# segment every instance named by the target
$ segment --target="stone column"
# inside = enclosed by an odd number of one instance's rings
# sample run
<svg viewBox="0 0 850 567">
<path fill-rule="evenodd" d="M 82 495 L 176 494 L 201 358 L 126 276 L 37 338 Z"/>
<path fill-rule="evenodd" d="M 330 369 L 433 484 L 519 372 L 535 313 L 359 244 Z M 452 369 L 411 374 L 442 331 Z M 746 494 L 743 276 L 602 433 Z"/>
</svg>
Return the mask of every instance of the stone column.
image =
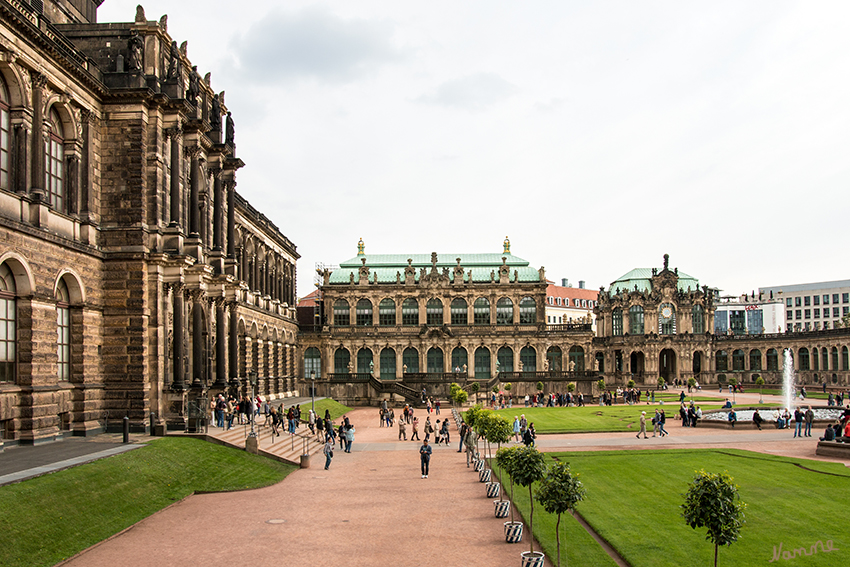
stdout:
<svg viewBox="0 0 850 567">
<path fill-rule="evenodd" d="M 230 378 L 230 385 L 233 387 L 239 387 L 239 376 L 238 355 L 239 351 L 238 338 L 238 305 L 236 301 L 229 301 L 228 305 L 230 312 L 230 325 L 229 330 L 228 353 L 229 362 L 228 367 Z"/>
<path fill-rule="evenodd" d="M 213 191 L 214 195 L 213 212 L 213 250 L 219 252 L 222 250 L 223 242 L 222 228 L 223 194 L 223 189 L 221 177 L 221 168 L 213 168 L 212 172 L 214 179 L 214 186 Z"/>
<path fill-rule="evenodd" d="M 44 124 L 44 90 L 47 84 L 47 78 L 39 72 L 31 72 L 32 90 L 33 118 L 31 164 L 31 193 L 44 194 L 45 172 Z"/>
<path fill-rule="evenodd" d="M 200 238 L 199 221 L 199 195 L 200 173 L 199 161 L 198 156 L 200 148 L 196 147 L 193 147 L 186 150 L 191 159 L 190 166 L 190 188 L 189 233 L 190 238 Z"/>
<path fill-rule="evenodd" d="M 179 127 L 176 126 L 167 132 L 171 140 L 171 153 L 170 198 L 170 226 L 175 227 L 180 227 L 180 186 L 181 158 L 179 139 L 181 138 Z"/>
<path fill-rule="evenodd" d="M 203 326 L 203 291 L 199 290 L 192 290 L 191 295 L 193 300 L 192 313 L 192 348 L 193 374 L 192 387 L 200 388 L 202 384 L 201 377 L 204 361 Z"/>
<path fill-rule="evenodd" d="M 225 184 L 227 193 L 227 241 L 226 252 L 228 258 L 235 258 L 235 189 L 236 185 L 235 181 L 230 181 Z"/>
<path fill-rule="evenodd" d="M 81 154 L 80 173 L 79 202 L 79 211 L 81 215 L 87 217 L 92 210 L 90 179 L 90 170 L 92 151 L 92 125 L 95 119 L 94 112 L 87 110 L 82 110 L 81 114 L 82 128 L 82 141 L 83 145 Z"/>
<path fill-rule="evenodd" d="M 222 297 L 215 300 L 216 316 L 216 379 L 213 387 L 217 389 L 224 389 L 227 385 L 227 376 L 225 324 L 225 303 Z"/>
<path fill-rule="evenodd" d="M 173 373 L 171 389 L 178 391 L 186 390 L 184 364 L 184 353 L 183 346 L 184 332 L 183 313 L 184 309 L 183 286 L 182 282 L 173 285 L 172 290 L 173 298 L 173 325 L 172 329 L 173 343 L 172 353 L 173 355 Z"/>
</svg>

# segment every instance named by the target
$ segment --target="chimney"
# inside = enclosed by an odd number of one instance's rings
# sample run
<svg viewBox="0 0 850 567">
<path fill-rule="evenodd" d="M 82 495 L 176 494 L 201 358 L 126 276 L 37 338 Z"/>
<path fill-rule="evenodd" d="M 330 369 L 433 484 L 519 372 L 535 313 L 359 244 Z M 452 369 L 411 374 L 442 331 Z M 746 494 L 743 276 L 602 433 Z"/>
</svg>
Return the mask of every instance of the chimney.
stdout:
<svg viewBox="0 0 850 567">
<path fill-rule="evenodd" d="M 569 280 L 566 278 L 562 278 L 561 283 L 562 287 L 569 287 Z"/>
<path fill-rule="evenodd" d="M 583 280 L 579 280 L 579 289 L 585 289 L 585 281 Z"/>
</svg>

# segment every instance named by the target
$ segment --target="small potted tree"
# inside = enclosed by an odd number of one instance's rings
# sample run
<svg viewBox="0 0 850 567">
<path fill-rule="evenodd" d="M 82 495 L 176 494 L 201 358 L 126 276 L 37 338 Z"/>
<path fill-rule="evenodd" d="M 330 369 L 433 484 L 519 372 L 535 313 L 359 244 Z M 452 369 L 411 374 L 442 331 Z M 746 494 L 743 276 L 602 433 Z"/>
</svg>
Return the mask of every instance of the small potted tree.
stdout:
<svg viewBox="0 0 850 567">
<path fill-rule="evenodd" d="M 729 383 L 732 388 L 733 396 L 733 404 L 736 404 L 736 393 L 738 382 L 738 381 L 737 377 L 733 375 L 729 379 Z"/>
<path fill-rule="evenodd" d="M 548 513 L 557 515 L 556 527 L 557 557 L 557 565 L 560 567 L 560 534 L 559 530 L 562 513 L 569 511 L 574 511 L 576 505 L 583 500 L 586 492 L 577 474 L 572 473 L 568 463 L 560 462 L 552 462 L 547 469 L 546 474 L 540 484 L 536 493 L 536 498 Z"/>
<path fill-rule="evenodd" d="M 758 387 L 759 385 L 760 393 L 760 398 L 759 403 L 763 405 L 763 387 L 765 383 L 764 379 L 759 375 L 756 379 L 755 383 Z"/>
<path fill-rule="evenodd" d="M 486 427 L 486 437 L 488 445 L 488 456 L 490 453 L 489 443 L 497 443 L 497 455 L 501 448 L 501 444 L 509 441 L 512 435 L 512 428 L 507 419 L 500 415 L 495 414 L 491 414 L 488 419 Z M 498 482 L 487 482 L 487 497 L 492 498 L 500 497 L 501 476 Z M 488 475 L 488 481 L 490 480 Z"/>
<path fill-rule="evenodd" d="M 536 383 L 536 389 L 538 392 L 538 404 L 540 404 L 541 395 L 544 389 L 544 385 L 541 380 Z"/>
<path fill-rule="evenodd" d="M 574 393 L 576 389 L 576 385 L 575 382 L 569 382 L 567 385 L 567 390 L 570 394 Z M 572 402 L 571 405 L 573 405 Z"/>
<path fill-rule="evenodd" d="M 596 383 L 597 388 L 599 392 L 599 404 L 601 407 L 604 403 L 603 396 L 605 389 L 605 384 L 604 379 L 600 378 Z"/>
<path fill-rule="evenodd" d="M 496 501 L 495 508 L 495 513 L 496 517 L 506 517 L 510 511 L 511 520 L 504 523 L 505 537 L 507 543 L 517 543 L 521 541 L 522 537 L 523 526 L 522 522 L 515 521 L 513 507 L 510 502 L 513 500 L 514 475 L 514 463 L 519 447 L 509 447 L 500 449 L 496 455 L 496 461 L 500 471 L 500 477 L 502 472 L 506 473 L 510 481 L 511 501 L 506 501 L 502 500 L 500 495 L 500 501 Z"/>
<path fill-rule="evenodd" d="M 475 462 L 475 471 L 480 473 L 484 468 L 486 459 L 480 456 L 480 453 L 478 449 L 478 442 L 485 434 L 487 421 L 492 411 L 485 409 L 481 409 L 477 412 L 474 425 L 470 425 L 475 431 L 477 435 L 476 442 L 475 453 L 479 456 Z"/>
<path fill-rule="evenodd" d="M 510 402 L 510 395 L 512 388 L 512 384 L 510 383 L 505 383 L 503 387 L 504 391 L 508 394 L 509 400 L 509 408 L 512 404 Z"/>
<path fill-rule="evenodd" d="M 512 472 L 511 476 L 514 482 L 521 486 L 528 487 L 530 510 L 529 516 L 530 544 L 530 551 L 521 553 L 523 567 L 542 567 L 545 556 L 542 552 L 534 552 L 533 524 L 534 502 L 532 487 L 533 483 L 542 479 L 546 470 L 544 455 L 533 447 L 516 447 L 516 454 L 512 463 Z"/>
</svg>

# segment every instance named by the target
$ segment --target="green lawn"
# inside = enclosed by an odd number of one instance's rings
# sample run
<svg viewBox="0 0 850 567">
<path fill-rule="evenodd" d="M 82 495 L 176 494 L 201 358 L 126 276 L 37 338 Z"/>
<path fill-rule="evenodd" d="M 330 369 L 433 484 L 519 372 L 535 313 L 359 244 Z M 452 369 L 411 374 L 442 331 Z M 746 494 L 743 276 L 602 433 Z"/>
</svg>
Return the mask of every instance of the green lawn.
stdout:
<svg viewBox="0 0 850 567">
<path fill-rule="evenodd" d="M 832 566 L 844 563 L 841 558 L 850 544 L 850 537 L 843 520 L 846 515 L 844 497 L 850 490 L 850 471 L 841 464 L 787 458 L 735 450 L 716 450 L 690 450 L 547 453 L 548 457 L 568 461 L 587 489 L 587 498 L 577 507 L 580 513 L 633 567 L 684 566 L 709 566 L 713 564 L 713 544 L 705 540 L 705 529 L 693 530 L 683 522 L 679 508 L 695 471 L 702 468 L 710 472 L 728 471 L 738 485 L 742 500 L 747 504 L 746 519 L 739 541 L 719 550 L 719 566 L 768 564 L 781 543 L 783 551 L 804 547 L 808 549 L 817 542 L 831 540 L 837 551 L 796 558 L 793 564 L 809 566 Z M 537 503 L 535 507 L 535 533 L 548 553 L 555 553 L 553 522 Z M 528 492 L 516 488 L 516 504 L 528 515 Z M 568 565 L 597 564 L 577 562 L 571 554 Z"/>
<path fill-rule="evenodd" d="M 638 426 L 641 411 L 647 411 L 647 416 L 651 417 L 657 407 L 663 407 L 667 415 L 668 427 L 678 413 L 679 405 L 678 401 L 661 406 L 641 404 L 632 406 L 626 405 L 601 406 L 538 408 L 527 408 L 522 406 L 495 411 L 513 423 L 514 416 L 525 415 L 529 422 L 533 423 L 537 433 L 617 432 L 634 430 Z M 699 404 L 703 411 L 717 410 L 722 407 L 718 404 Z"/>
<path fill-rule="evenodd" d="M 157 511 L 197 491 L 210 492 L 239 490 L 266 486 L 279 482 L 296 467 L 196 439 L 167 437 L 150 442 L 147 446 L 105 459 L 0 488 L 0 555 L 0 566 L 50 566 L 122 530 Z"/>
<path fill-rule="evenodd" d="M 325 409 L 330 411 L 331 419 L 335 421 L 348 412 L 353 408 L 341 404 L 330 398 L 324 398 L 315 402 L 316 413 L 324 419 Z M 306 412 L 302 412 L 302 418 L 306 420 L 310 405 L 308 404 L 302 408 L 307 410 Z"/>
</svg>

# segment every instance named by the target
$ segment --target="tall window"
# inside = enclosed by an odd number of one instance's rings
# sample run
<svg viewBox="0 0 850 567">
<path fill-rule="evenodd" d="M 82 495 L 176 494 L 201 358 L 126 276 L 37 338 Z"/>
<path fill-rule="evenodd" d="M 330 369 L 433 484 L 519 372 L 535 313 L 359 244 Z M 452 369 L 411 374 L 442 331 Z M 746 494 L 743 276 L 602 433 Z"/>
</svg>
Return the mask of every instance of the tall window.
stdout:
<svg viewBox="0 0 850 567">
<path fill-rule="evenodd" d="M 4 81 L 0 77 L 0 188 L 10 190 L 9 180 L 10 158 L 10 108 L 8 91 Z"/>
<path fill-rule="evenodd" d="M 496 321 L 497 325 L 509 325 L 513 324 L 513 302 L 508 298 L 500 298 L 497 303 Z"/>
<path fill-rule="evenodd" d="M 534 299 L 529 297 L 525 297 L 520 302 L 519 306 L 520 324 L 534 324 L 536 321 L 536 303 Z"/>
<path fill-rule="evenodd" d="M 431 347 L 427 353 L 427 373 L 444 373 L 444 362 L 443 351 L 437 347 Z"/>
<path fill-rule="evenodd" d="M 70 379 L 71 367 L 71 344 L 70 340 L 71 334 L 69 298 L 68 289 L 64 279 L 59 281 L 57 292 L 57 331 L 58 377 L 60 381 L 67 381 Z"/>
<path fill-rule="evenodd" d="M 585 371 L 584 358 L 584 351 L 582 347 L 578 346 L 572 346 L 569 350 L 568 354 L 569 358 L 568 368 L 570 371 L 581 372 Z"/>
<path fill-rule="evenodd" d="M 497 353 L 497 360 L 498 370 L 500 373 L 513 371 L 513 350 L 509 347 L 501 347 Z"/>
<path fill-rule="evenodd" d="M 394 326 L 396 323 L 395 303 L 392 299 L 386 298 L 379 303 L 379 325 L 384 326 Z"/>
<path fill-rule="evenodd" d="M 474 325 L 490 325 L 490 303 L 488 299 L 484 298 L 479 298 L 475 300 L 473 307 L 474 321 Z"/>
<path fill-rule="evenodd" d="M 402 325 L 419 325 L 419 308 L 416 300 L 408 298 L 404 300 L 402 304 Z"/>
<path fill-rule="evenodd" d="M 716 352 L 715 362 L 716 370 L 719 371 L 728 371 L 728 356 L 726 350 L 721 350 Z"/>
<path fill-rule="evenodd" d="M 764 326 L 763 319 L 763 309 L 755 309 L 757 310 L 746 311 L 747 325 L 747 332 L 750 334 L 761 334 Z"/>
<path fill-rule="evenodd" d="M 426 306 L 426 311 L 427 325 L 443 325 L 443 305 L 440 299 L 434 298 L 429 300 Z"/>
<path fill-rule="evenodd" d="M 526 346 L 521 349 L 520 354 L 520 359 L 522 363 L 522 367 L 524 372 L 535 372 L 537 364 L 536 361 L 536 352 L 534 348 L 530 346 Z"/>
<path fill-rule="evenodd" d="M 453 349 L 451 356 L 451 372 L 462 372 L 464 369 L 465 364 L 468 371 L 468 355 L 466 349 L 462 347 L 457 347 Z"/>
<path fill-rule="evenodd" d="M 371 364 L 373 361 L 373 354 L 371 350 L 367 348 L 361 348 L 357 354 L 357 373 L 362 374 L 368 374 L 372 372 Z"/>
<path fill-rule="evenodd" d="M 64 156 L 64 134 L 61 121 L 56 110 L 52 108 L 48 116 L 47 125 L 49 132 L 45 144 L 45 188 L 49 204 L 58 211 L 65 211 L 65 197 L 63 164 Z"/>
<path fill-rule="evenodd" d="M 767 351 L 766 357 L 767 361 L 767 371 L 778 371 L 778 354 L 776 350 L 772 348 Z"/>
<path fill-rule="evenodd" d="M 630 325 L 629 332 L 632 335 L 640 335 L 644 334 L 644 310 L 642 306 L 634 305 L 629 308 Z"/>
<path fill-rule="evenodd" d="M 403 351 L 403 357 L 402 362 L 404 366 L 403 370 L 407 373 L 419 373 L 419 356 L 418 352 L 415 348 L 409 347 Z"/>
<path fill-rule="evenodd" d="M 315 372 L 316 379 L 321 379 L 321 357 L 319 349 L 315 347 L 308 347 L 304 354 L 304 367 L 305 377 L 310 377 L 313 372 Z"/>
<path fill-rule="evenodd" d="M 474 373 L 476 379 L 490 379 L 490 351 L 485 347 L 478 347 L 475 352 L 474 357 Z"/>
<path fill-rule="evenodd" d="M 396 354 L 393 348 L 383 348 L 380 354 L 380 378 L 383 380 L 391 380 L 396 378 Z"/>
<path fill-rule="evenodd" d="M 810 370 L 810 359 L 809 352 L 807 348 L 802 348 L 798 350 L 799 358 L 799 370 L 803 371 Z"/>
<path fill-rule="evenodd" d="M 744 371 L 745 358 L 743 350 L 739 349 L 733 350 L 732 359 L 732 371 Z"/>
<path fill-rule="evenodd" d="M 356 306 L 356 322 L 357 326 L 371 326 L 373 321 L 373 310 L 372 303 L 366 299 L 360 299 Z"/>
<path fill-rule="evenodd" d="M 703 307 L 700 305 L 694 305 L 692 309 L 693 334 L 705 334 L 705 316 Z"/>
<path fill-rule="evenodd" d="M 669 303 L 665 303 L 660 306 L 659 311 L 659 334 L 664 335 L 671 335 L 676 334 L 676 316 L 675 307 Z"/>
<path fill-rule="evenodd" d="M 349 366 L 351 358 L 350 352 L 345 347 L 339 347 L 334 354 L 334 372 L 338 374 L 349 374 L 350 372 Z"/>
<path fill-rule="evenodd" d="M 14 382 L 16 374 L 15 364 L 16 360 L 16 310 L 15 295 L 16 289 L 13 275 L 5 263 L 0 266 L 0 382 Z"/>
<path fill-rule="evenodd" d="M 759 349 L 755 349 L 750 351 L 749 356 L 750 362 L 749 369 L 754 371 L 757 370 L 761 370 L 761 353 Z"/>
<path fill-rule="evenodd" d="M 812 370 L 818 371 L 820 369 L 819 366 L 820 359 L 818 355 L 818 349 L 814 347 L 812 351 L 811 358 Z"/>
<path fill-rule="evenodd" d="M 843 348 L 842 346 L 841 359 L 841 370 L 846 371 L 848 370 L 848 347 L 844 346 Z"/>
<path fill-rule="evenodd" d="M 456 298 L 452 300 L 450 307 L 451 315 L 451 325 L 468 325 L 468 306 L 466 301 L 461 298 Z"/>
<path fill-rule="evenodd" d="M 828 349 L 825 347 L 821 349 L 822 370 L 826 371 L 829 370 L 829 360 Z M 835 370 L 835 368 L 832 369 Z"/>
<path fill-rule="evenodd" d="M 348 302 L 344 300 L 337 300 L 334 304 L 333 310 L 334 316 L 334 325 L 339 326 L 346 326 L 350 325 L 350 310 Z"/>
<path fill-rule="evenodd" d="M 612 326 L 613 336 L 623 336 L 623 313 L 621 308 L 615 308 L 612 312 Z"/>
</svg>

